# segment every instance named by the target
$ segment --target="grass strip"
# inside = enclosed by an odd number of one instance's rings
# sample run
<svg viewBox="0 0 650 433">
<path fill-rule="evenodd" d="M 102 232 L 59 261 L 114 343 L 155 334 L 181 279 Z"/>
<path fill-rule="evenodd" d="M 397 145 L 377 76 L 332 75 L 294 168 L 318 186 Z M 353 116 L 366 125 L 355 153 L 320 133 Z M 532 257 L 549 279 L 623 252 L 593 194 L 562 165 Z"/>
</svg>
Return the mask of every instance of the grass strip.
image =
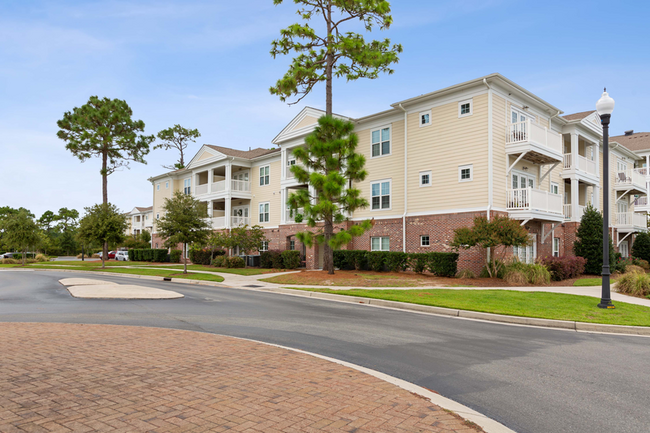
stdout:
<svg viewBox="0 0 650 433">
<path fill-rule="evenodd" d="M 343 295 L 355 297 L 362 297 L 449 308 L 515 316 L 605 324 L 635 326 L 650 326 L 650 307 L 615 301 L 615 309 L 601 309 L 597 307 L 599 300 L 593 297 L 565 294 L 541 292 L 527 292 L 504 290 L 461 290 L 439 289 L 417 290 L 336 290 L 317 288 L 298 288 L 288 287 L 295 290 L 302 290 Z"/>
<path fill-rule="evenodd" d="M 114 267 L 108 267 L 104 269 L 100 267 L 91 268 L 86 266 L 63 266 L 57 268 L 68 270 L 72 270 L 84 272 L 106 272 L 120 274 L 143 275 L 147 276 L 168 277 L 176 279 L 187 279 L 218 282 L 223 282 L 224 278 L 218 275 L 193 273 L 183 274 L 178 271 L 174 270 L 146 269 L 134 269 Z M 53 266 L 30 265 L 29 268 L 42 269 L 55 269 Z"/>
<path fill-rule="evenodd" d="M 221 273 L 235 274 L 245 276 L 260 275 L 265 273 L 274 272 L 274 270 L 254 268 L 219 268 L 203 265 L 188 265 L 187 267 L 188 271 L 193 270 Z M 148 264 L 142 265 L 150 268 L 158 267 L 172 269 L 183 269 L 183 265 L 155 265 Z M 135 266 L 142 266 L 137 264 L 132 265 Z"/>
</svg>

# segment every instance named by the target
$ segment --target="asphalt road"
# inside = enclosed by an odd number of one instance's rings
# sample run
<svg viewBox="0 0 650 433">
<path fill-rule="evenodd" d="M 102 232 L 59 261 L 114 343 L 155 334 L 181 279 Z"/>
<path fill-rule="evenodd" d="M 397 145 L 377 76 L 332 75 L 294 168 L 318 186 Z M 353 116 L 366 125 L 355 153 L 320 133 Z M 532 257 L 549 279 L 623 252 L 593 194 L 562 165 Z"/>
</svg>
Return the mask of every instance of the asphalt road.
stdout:
<svg viewBox="0 0 650 433">
<path fill-rule="evenodd" d="M 365 366 L 428 388 L 479 411 L 519 432 L 562 432 L 617 433 L 650 431 L 650 338 L 592 334 L 515 326 L 427 315 L 269 293 L 141 280 L 137 284 L 175 290 L 185 295 L 184 299 L 160 301 L 90 300 L 74 299 L 57 280 L 77 276 L 88 277 L 88 273 L 80 274 L 30 271 L 0 272 L 0 321 L 82 323 L 151 326 L 199 331 L 247 338 L 301 349 Z M 135 280 L 101 275 L 98 279 L 127 283 Z"/>
</svg>

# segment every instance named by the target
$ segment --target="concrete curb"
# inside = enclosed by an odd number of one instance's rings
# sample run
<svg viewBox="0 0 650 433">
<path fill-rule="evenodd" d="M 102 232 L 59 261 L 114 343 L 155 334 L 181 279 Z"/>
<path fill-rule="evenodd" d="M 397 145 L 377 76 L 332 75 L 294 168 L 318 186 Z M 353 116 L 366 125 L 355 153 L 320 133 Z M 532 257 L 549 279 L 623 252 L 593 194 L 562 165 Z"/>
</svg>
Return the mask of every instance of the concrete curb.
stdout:
<svg viewBox="0 0 650 433">
<path fill-rule="evenodd" d="M 209 286 L 280 294 L 340 302 L 367 305 L 380 308 L 387 308 L 422 313 L 509 324 L 571 330 L 578 332 L 589 332 L 641 336 L 650 336 L 650 327 L 644 327 L 600 324 L 592 323 L 512 316 L 487 313 L 465 310 L 461 310 L 384 300 L 291 289 L 286 288 L 264 287 L 255 288 L 243 287 L 235 287 L 220 283 L 208 281 L 181 279 L 173 279 L 174 283 Z M 149 280 L 162 281 L 162 277 L 92 271 L 93 275 L 115 276 L 129 278 L 137 278 Z M 33 271 L 81 273 L 89 271 L 83 271 L 59 269 L 33 269 Z M 0 272 L 10 272 L 13 268 L 0 269 Z"/>
</svg>

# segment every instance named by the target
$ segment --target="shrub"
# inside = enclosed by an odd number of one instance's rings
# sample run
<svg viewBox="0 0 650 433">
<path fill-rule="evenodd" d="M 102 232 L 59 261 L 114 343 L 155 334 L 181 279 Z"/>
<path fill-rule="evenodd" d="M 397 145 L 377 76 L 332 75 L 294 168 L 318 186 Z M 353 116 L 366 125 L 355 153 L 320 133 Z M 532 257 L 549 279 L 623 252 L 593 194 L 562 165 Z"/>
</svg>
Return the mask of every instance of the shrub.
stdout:
<svg viewBox="0 0 650 433">
<path fill-rule="evenodd" d="M 627 273 L 627 268 L 631 266 L 635 266 L 643 268 L 645 264 L 642 260 L 633 257 L 623 258 L 618 252 L 616 262 L 612 263 L 610 267 L 612 272 Z"/>
<path fill-rule="evenodd" d="M 136 261 L 159 262 L 168 262 L 168 254 L 166 249 L 152 249 L 148 248 L 146 249 L 132 249 L 128 251 L 129 255 L 129 261 Z"/>
<path fill-rule="evenodd" d="M 354 262 L 352 258 L 352 251 L 348 250 L 335 250 L 333 253 L 333 259 L 334 267 L 343 270 L 350 270 L 354 269 Z"/>
<path fill-rule="evenodd" d="M 540 263 L 546 267 L 550 273 L 552 281 L 560 281 L 568 279 L 575 278 L 584 273 L 586 261 L 583 257 L 574 256 L 576 257 L 567 256 L 557 257 L 552 256 L 550 257 L 546 257 L 540 260 Z"/>
<path fill-rule="evenodd" d="M 528 282 L 534 285 L 547 285 L 550 283 L 551 277 L 550 273 L 544 265 L 540 264 L 528 264 L 527 267 L 527 274 Z"/>
<path fill-rule="evenodd" d="M 387 252 L 374 251 L 372 252 L 367 252 L 367 263 L 369 269 L 376 272 L 380 272 L 384 271 L 387 256 Z"/>
<path fill-rule="evenodd" d="M 601 273 L 602 267 L 603 243 L 602 235 L 603 219 L 601 213 L 593 208 L 590 204 L 585 209 L 580 225 L 576 233 L 577 240 L 574 244 L 574 255 L 586 258 L 585 273 L 597 275 Z M 610 264 L 617 264 L 615 249 L 610 237 L 609 243 Z"/>
<path fill-rule="evenodd" d="M 215 257 L 212 262 L 212 266 L 223 268 L 223 267 L 227 267 L 227 263 L 226 262 L 227 257 L 223 255 L 218 255 L 220 256 Z"/>
<path fill-rule="evenodd" d="M 650 261 L 650 234 L 643 232 L 637 234 L 634 240 L 631 251 L 631 255 L 635 258 L 642 259 L 646 261 Z"/>
<path fill-rule="evenodd" d="M 638 259 L 638 265 L 646 271 L 650 271 L 650 263 L 647 261 L 642 259 Z"/>
<path fill-rule="evenodd" d="M 526 264 L 518 261 L 515 261 L 504 266 L 503 275 L 503 279 L 510 284 L 515 285 L 523 285 L 528 283 L 536 285 L 546 285 L 550 283 L 551 277 L 550 273 L 542 264 Z"/>
<path fill-rule="evenodd" d="M 466 269 L 458 272 L 456 275 L 457 278 L 466 278 L 471 279 L 475 278 L 475 276 L 474 272 L 468 269 Z"/>
<path fill-rule="evenodd" d="M 268 269 L 270 268 L 281 269 L 282 267 L 282 261 L 281 252 L 276 250 L 268 250 L 270 251 L 260 252 L 260 267 Z"/>
<path fill-rule="evenodd" d="M 618 292 L 634 296 L 650 296 L 650 275 L 645 273 L 631 272 L 625 274 L 618 279 L 616 289 Z"/>
<path fill-rule="evenodd" d="M 403 252 L 386 252 L 385 266 L 388 272 L 396 272 L 403 271 L 407 270 L 409 255 Z"/>
<path fill-rule="evenodd" d="M 295 269 L 299 267 L 301 263 L 300 252 L 293 250 L 286 250 L 281 253 L 282 262 L 283 264 L 283 268 L 288 269 Z"/>
<path fill-rule="evenodd" d="M 190 260 L 193 264 L 210 265 L 212 258 L 212 254 L 213 254 L 211 250 L 206 248 L 201 249 L 199 248 L 191 248 L 189 252 L 189 256 Z"/>
<path fill-rule="evenodd" d="M 2 258 L 4 259 L 0 259 L 0 264 L 17 264 L 22 263 L 17 260 L 9 258 Z"/>
<path fill-rule="evenodd" d="M 245 266 L 245 262 L 243 258 L 238 256 L 232 256 L 227 258 L 226 257 L 227 267 L 230 268 L 244 268 Z"/>
<path fill-rule="evenodd" d="M 173 263 L 180 263 L 181 261 L 182 251 L 177 249 L 172 249 L 169 255 L 170 255 L 170 262 Z"/>
<path fill-rule="evenodd" d="M 628 265 L 626 268 L 625 274 L 626 273 L 645 273 L 645 271 L 642 267 L 635 265 Z"/>
<path fill-rule="evenodd" d="M 428 254 L 429 257 L 427 266 L 429 271 L 430 272 L 435 275 L 443 277 L 455 277 L 457 270 L 457 263 L 459 255 L 458 253 L 433 252 Z"/>
<path fill-rule="evenodd" d="M 410 253 L 409 256 L 409 267 L 415 272 L 421 274 L 426 270 L 428 258 L 428 254 L 422 253 Z"/>
<path fill-rule="evenodd" d="M 48 259 L 45 255 L 41 254 L 37 254 L 35 258 L 36 261 L 39 262 L 44 262 L 48 261 Z"/>
</svg>

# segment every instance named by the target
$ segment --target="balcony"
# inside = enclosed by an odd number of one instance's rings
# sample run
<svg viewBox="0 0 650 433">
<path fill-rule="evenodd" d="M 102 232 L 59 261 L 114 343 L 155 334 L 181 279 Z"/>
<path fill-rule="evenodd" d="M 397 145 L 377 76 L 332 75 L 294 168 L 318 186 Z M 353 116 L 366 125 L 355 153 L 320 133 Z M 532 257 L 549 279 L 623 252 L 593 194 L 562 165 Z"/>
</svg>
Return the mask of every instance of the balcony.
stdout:
<svg viewBox="0 0 650 433">
<path fill-rule="evenodd" d="M 576 171 L 590 175 L 594 177 L 599 177 L 599 175 L 597 167 L 596 162 L 589 159 L 581 155 L 577 155 L 577 167 L 573 167 L 573 161 L 572 154 L 564 154 L 564 174 L 569 174 L 566 172 L 576 172 Z"/>
<path fill-rule="evenodd" d="M 646 182 L 647 168 L 637 168 L 635 169 L 629 169 L 622 171 L 615 172 L 614 189 L 617 191 L 623 191 L 626 193 L 637 193 L 646 194 L 647 192 Z"/>
<path fill-rule="evenodd" d="M 212 182 L 211 187 L 212 188 L 208 188 L 208 184 L 197 185 L 195 189 L 195 195 L 198 196 L 209 194 L 213 194 L 224 193 L 228 191 L 227 189 L 228 183 L 226 180 L 219 180 L 221 181 Z M 245 181 L 232 179 L 230 183 L 230 192 L 250 194 L 251 192 L 251 181 Z"/>
<path fill-rule="evenodd" d="M 507 210 L 512 218 L 528 221 L 528 220 L 535 219 L 546 221 L 560 222 L 564 221 L 564 208 L 562 200 L 562 195 L 554 194 L 550 192 L 532 188 L 525 188 L 521 189 L 511 189 L 507 190 L 506 203 Z"/>
<path fill-rule="evenodd" d="M 635 212 L 645 212 L 643 213 L 650 211 L 650 207 L 648 205 L 648 197 L 646 196 L 639 196 L 634 199 L 633 203 Z"/>
<path fill-rule="evenodd" d="M 564 214 L 565 220 L 572 220 L 572 205 L 570 204 L 565 204 L 564 206 L 563 204 L 564 210 Z M 578 205 L 578 209 L 577 220 L 581 220 L 581 219 L 584 214 L 585 208 L 587 206 Z"/>
<path fill-rule="evenodd" d="M 236 216 L 232 216 L 231 219 L 231 227 L 237 227 L 241 226 L 250 225 L 251 223 L 251 219 L 250 217 Z"/>
<path fill-rule="evenodd" d="M 523 122 L 513 123 L 506 125 L 506 153 L 509 155 L 518 155 L 525 154 L 525 159 L 534 163 L 545 164 L 563 161 L 562 140 L 562 135 L 536 124 L 529 119 Z"/>
<path fill-rule="evenodd" d="M 303 215 L 305 210 L 300 208 L 296 211 L 293 212 L 293 216 L 291 210 L 289 209 L 286 210 L 285 221 L 288 224 L 295 223 L 295 218 L 297 214 L 299 214 Z M 302 220 L 301 223 L 303 222 Z"/>
<path fill-rule="evenodd" d="M 222 229 L 226 228 L 226 217 L 224 216 L 221 216 L 217 217 L 209 218 L 209 222 L 211 225 L 212 230 L 216 229 Z"/>
<path fill-rule="evenodd" d="M 615 213 L 615 225 L 617 229 L 620 233 L 639 232 L 643 231 L 647 231 L 647 215 L 645 214 L 634 212 L 626 212 L 624 213 Z"/>
</svg>

